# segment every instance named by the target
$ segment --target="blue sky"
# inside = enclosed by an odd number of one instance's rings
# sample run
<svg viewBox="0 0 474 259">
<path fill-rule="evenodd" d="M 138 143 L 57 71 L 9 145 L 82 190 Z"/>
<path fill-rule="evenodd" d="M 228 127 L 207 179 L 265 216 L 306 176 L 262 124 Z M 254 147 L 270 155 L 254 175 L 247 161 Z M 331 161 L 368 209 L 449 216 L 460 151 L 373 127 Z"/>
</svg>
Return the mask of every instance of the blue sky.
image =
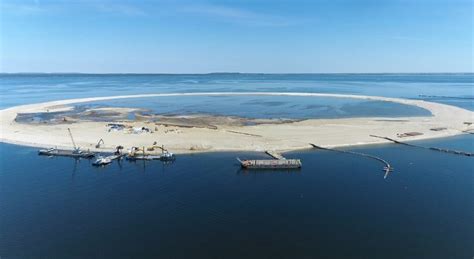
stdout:
<svg viewBox="0 0 474 259">
<path fill-rule="evenodd" d="M 474 59 L 473 40 L 473 0 L 427 0 L 317 1 L 286 1 L 274 0 L 252 1 L 217 1 L 85 0 L 81 1 L 53 0 L 0 0 L 1 72 L 82 72 L 105 73 L 178 73 L 238 72 L 291 73 L 438 72 L 472 72 Z"/>
</svg>

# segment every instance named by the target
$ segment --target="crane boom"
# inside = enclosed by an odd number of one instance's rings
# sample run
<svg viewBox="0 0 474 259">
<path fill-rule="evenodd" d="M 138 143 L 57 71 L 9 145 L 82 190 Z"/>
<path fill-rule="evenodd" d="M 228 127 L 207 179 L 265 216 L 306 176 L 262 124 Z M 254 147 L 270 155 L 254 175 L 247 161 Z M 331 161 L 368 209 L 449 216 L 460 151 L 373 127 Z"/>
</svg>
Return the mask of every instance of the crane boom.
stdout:
<svg viewBox="0 0 474 259">
<path fill-rule="evenodd" d="M 73 136 L 71 132 L 70 128 L 68 128 L 69 135 L 71 139 L 74 149 L 77 149 L 76 144 L 73 138 Z"/>
</svg>

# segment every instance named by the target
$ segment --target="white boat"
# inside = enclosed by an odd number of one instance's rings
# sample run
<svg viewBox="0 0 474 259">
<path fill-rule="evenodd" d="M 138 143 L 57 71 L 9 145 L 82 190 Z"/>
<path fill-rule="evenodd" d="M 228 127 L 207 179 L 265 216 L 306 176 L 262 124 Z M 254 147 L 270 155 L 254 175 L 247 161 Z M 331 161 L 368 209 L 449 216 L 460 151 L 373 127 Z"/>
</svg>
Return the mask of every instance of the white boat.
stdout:
<svg viewBox="0 0 474 259">
<path fill-rule="evenodd" d="M 103 157 L 99 156 L 92 164 L 95 166 L 102 166 L 110 164 L 112 161 L 113 160 L 109 157 Z"/>
<path fill-rule="evenodd" d="M 175 158 L 174 154 L 170 152 L 166 151 L 164 151 L 161 156 L 160 159 L 160 160 L 165 161 L 174 160 Z"/>
</svg>

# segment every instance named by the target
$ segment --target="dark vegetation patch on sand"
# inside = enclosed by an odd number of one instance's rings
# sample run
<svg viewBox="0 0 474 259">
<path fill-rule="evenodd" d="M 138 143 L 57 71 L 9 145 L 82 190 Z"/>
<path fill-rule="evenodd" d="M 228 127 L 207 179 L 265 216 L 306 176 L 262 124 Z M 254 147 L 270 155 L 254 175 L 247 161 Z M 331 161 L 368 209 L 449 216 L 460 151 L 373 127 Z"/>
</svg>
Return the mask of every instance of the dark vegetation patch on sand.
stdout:
<svg viewBox="0 0 474 259">
<path fill-rule="evenodd" d="M 247 126 L 263 124 L 280 124 L 296 122 L 302 120 L 290 119 L 255 119 L 232 116 L 201 114 L 184 115 L 174 114 L 152 114 L 149 110 L 129 108 L 117 108 L 97 107 L 93 108 L 82 106 L 77 106 L 71 110 L 55 112 L 22 113 L 18 114 L 15 120 L 17 123 L 34 124 L 66 124 L 91 121 L 96 122 L 149 122 L 158 125 L 184 127 L 193 127 L 217 129 L 218 126 Z"/>
</svg>

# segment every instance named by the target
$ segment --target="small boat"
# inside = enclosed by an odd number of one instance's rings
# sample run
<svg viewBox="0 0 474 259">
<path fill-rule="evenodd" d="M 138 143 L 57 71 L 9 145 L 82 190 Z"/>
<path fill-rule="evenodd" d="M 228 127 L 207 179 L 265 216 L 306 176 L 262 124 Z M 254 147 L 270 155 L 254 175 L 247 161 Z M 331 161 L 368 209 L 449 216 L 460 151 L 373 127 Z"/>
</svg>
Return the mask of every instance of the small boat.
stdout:
<svg viewBox="0 0 474 259">
<path fill-rule="evenodd" d="M 39 156 L 40 155 L 53 156 L 64 156 L 80 158 L 91 158 L 95 156 L 96 155 L 92 152 L 88 151 L 83 151 L 78 148 L 77 148 L 73 150 L 65 150 L 54 148 L 50 148 L 48 149 L 42 149 L 38 151 Z"/>
<path fill-rule="evenodd" d="M 110 164 L 112 161 L 113 160 L 109 157 L 103 157 L 99 156 L 92 164 L 92 165 L 97 166 L 104 166 Z"/>
<path fill-rule="evenodd" d="M 98 157 L 92 164 L 95 166 L 101 166 L 109 164 L 114 160 L 119 159 L 121 159 L 123 155 L 119 153 L 114 153 L 113 155 L 105 156 L 107 157 L 102 156 L 98 156 Z"/>
<path fill-rule="evenodd" d="M 175 155 L 173 153 L 166 151 L 165 150 L 161 156 L 160 155 L 160 160 L 164 161 L 168 161 L 175 160 Z"/>
</svg>

